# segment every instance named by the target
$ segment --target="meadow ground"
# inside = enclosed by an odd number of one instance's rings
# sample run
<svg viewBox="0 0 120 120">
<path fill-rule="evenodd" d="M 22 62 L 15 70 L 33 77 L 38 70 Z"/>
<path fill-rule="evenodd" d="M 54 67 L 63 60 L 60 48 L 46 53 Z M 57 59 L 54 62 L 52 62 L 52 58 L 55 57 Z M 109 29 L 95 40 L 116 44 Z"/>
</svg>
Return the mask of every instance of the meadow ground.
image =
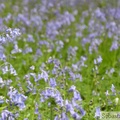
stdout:
<svg viewBox="0 0 120 120">
<path fill-rule="evenodd" d="M 11 0 L 0 0 L 0 120 L 99 120 L 101 116 L 101 112 L 120 112 L 120 37 L 120 0 L 105 0 L 101 1 L 91 0 L 17 0 L 19 1 Z"/>
</svg>

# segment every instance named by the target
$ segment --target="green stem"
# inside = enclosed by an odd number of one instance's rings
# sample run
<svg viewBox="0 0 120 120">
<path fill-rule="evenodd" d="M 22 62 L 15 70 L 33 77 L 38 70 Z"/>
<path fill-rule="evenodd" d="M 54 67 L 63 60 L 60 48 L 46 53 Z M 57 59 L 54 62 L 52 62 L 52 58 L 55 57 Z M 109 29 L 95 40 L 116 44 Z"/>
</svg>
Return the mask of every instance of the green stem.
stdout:
<svg viewBox="0 0 120 120">
<path fill-rule="evenodd" d="M 50 116 L 51 120 L 53 120 L 52 116 L 53 117 L 52 105 L 51 103 L 50 112 L 51 112 Z"/>
</svg>

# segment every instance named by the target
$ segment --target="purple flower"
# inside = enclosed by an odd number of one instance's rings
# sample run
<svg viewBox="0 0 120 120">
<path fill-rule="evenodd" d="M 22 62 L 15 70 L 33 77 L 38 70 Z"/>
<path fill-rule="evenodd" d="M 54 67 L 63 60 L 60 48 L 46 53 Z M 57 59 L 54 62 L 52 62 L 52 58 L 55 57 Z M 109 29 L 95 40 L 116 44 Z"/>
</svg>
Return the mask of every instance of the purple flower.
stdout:
<svg viewBox="0 0 120 120">
<path fill-rule="evenodd" d="M 27 37 L 28 37 L 27 40 L 29 42 L 35 42 L 35 41 L 32 35 L 30 34 L 28 34 Z"/>
<path fill-rule="evenodd" d="M 14 115 L 15 114 L 13 114 L 7 110 L 3 110 L 1 114 L 1 120 L 15 120 Z"/>
<path fill-rule="evenodd" d="M 110 74 L 114 73 L 115 72 L 114 68 L 111 68 L 110 70 Z"/>
<path fill-rule="evenodd" d="M 95 118 L 100 117 L 101 113 L 100 115 L 100 107 L 97 107 L 96 110 L 95 114 Z"/>
<path fill-rule="evenodd" d="M 11 87 L 9 93 L 8 91 L 8 95 L 9 97 L 11 102 L 18 106 L 20 109 L 21 110 L 25 108 L 26 107 L 24 102 L 26 101 L 27 97 L 22 94 L 18 93 L 18 91 L 12 88 Z"/>
<path fill-rule="evenodd" d="M 48 80 L 48 75 L 46 71 L 42 70 L 41 77 L 41 78 L 45 80 L 46 83 Z"/>
<path fill-rule="evenodd" d="M 112 45 L 111 46 L 110 51 L 117 50 L 119 47 L 119 45 L 117 41 L 113 41 Z"/>
<path fill-rule="evenodd" d="M 55 99 L 57 104 L 61 106 L 62 107 L 64 106 L 64 102 L 63 104 L 64 100 L 62 98 L 60 94 L 58 94 L 60 95 L 56 94 Z"/>
<path fill-rule="evenodd" d="M 104 21 L 106 21 L 105 14 L 102 12 L 101 11 L 98 7 L 95 11 L 95 13 L 96 17 L 102 21 L 106 22 Z"/>
<path fill-rule="evenodd" d="M 76 100 L 80 100 L 81 102 L 82 99 L 79 92 L 78 91 L 74 91 L 74 99 Z"/>
<path fill-rule="evenodd" d="M 109 94 L 108 89 L 105 93 L 106 96 L 110 95 Z"/>
<path fill-rule="evenodd" d="M 77 107 L 78 105 L 73 97 L 72 102 L 73 107 Z"/>
<path fill-rule="evenodd" d="M 75 120 L 81 120 L 81 116 L 77 113 L 74 111 L 70 111 L 70 112 L 72 116 Z"/>
<path fill-rule="evenodd" d="M 72 85 L 69 90 L 69 92 L 72 92 L 76 90 L 76 86 Z"/>
<path fill-rule="evenodd" d="M 116 92 L 115 87 L 112 83 L 111 90 L 114 95 L 116 94 Z"/>
<path fill-rule="evenodd" d="M 56 115 L 54 119 L 55 120 L 60 120 L 58 116 Z"/>
<path fill-rule="evenodd" d="M 23 49 L 23 54 L 32 53 L 33 51 L 34 50 L 30 47 L 26 46 L 24 50 Z"/>
<path fill-rule="evenodd" d="M 69 102 L 67 99 L 65 102 L 66 111 L 70 111 L 69 112 L 74 110 L 73 105 L 70 103 Z"/>
<path fill-rule="evenodd" d="M 83 117 L 86 113 L 86 111 L 82 108 L 83 107 L 77 106 L 77 108 L 80 112 Z"/>
<path fill-rule="evenodd" d="M 57 85 L 56 82 L 55 78 L 50 78 L 50 79 L 49 83 L 51 87 L 55 87 Z"/>
<path fill-rule="evenodd" d="M 43 97 L 40 97 L 40 102 L 45 102 L 45 101 Z"/>
<path fill-rule="evenodd" d="M 101 56 L 100 56 L 96 59 L 94 59 L 94 64 L 100 64 L 102 61 L 103 60 Z"/>
<path fill-rule="evenodd" d="M 64 111 L 61 115 L 61 119 L 64 120 L 69 120 L 65 112 Z"/>
</svg>

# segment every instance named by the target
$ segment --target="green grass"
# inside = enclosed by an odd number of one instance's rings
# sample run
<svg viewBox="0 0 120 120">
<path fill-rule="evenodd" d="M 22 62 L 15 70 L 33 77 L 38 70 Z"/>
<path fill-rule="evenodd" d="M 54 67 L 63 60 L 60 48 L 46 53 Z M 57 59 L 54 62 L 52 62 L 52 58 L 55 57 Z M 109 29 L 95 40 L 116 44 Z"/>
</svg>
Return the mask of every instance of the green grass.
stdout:
<svg viewBox="0 0 120 120">
<path fill-rule="evenodd" d="M 62 110 L 61 110 L 52 97 L 43 103 L 40 102 L 40 92 L 50 86 L 42 80 L 38 81 L 39 86 L 34 82 L 34 78 L 30 76 L 30 80 L 33 84 L 36 89 L 36 94 L 28 93 L 26 88 L 27 84 L 24 78 L 25 74 L 33 73 L 37 74 L 43 72 L 39 69 L 44 62 L 45 64 L 45 70 L 49 71 L 49 78 L 56 77 L 57 83 L 66 85 L 62 90 L 59 85 L 56 87 L 61 93 L 64 99 L 71 99 L 73 95 L 68 93 L 67 89 L 69 89 L 71 85 L 75 85 L 77 90 L 79 91 L 82 98 L 82 106 L 86 113 L 82 120 L 94 120 L 95 108 L 99 105 L 102 111 L 120 111 L 120 100 L 116 106 L 114 100 L 118 97 L 120 98 L 119 88 L 120 84 L 119 79 L 120 81 L 120 48 L 114 51 L 110 51 L 111 44 L 113 39 L 108 38 L 103 35 L 99 38 L 103 41 L 98 48 L 98 52 L 94 51 L 91 55 L 89 52 L 89 44 L 86 44 L 84 48 L 81 44 L 81 38 L 76 38 L 76 25 L 80 18 L 77 14 L 75 23 L 74 21 L 70 26 L 63 26 L 62 30 L 65 30 L 57 36 L 56 40 L 63 40 L 64 46 L 60 52 L 56 52 L 56 47 L 55 42 L 51 40 L 45 36 L 45 26 L 47 22 L 45 19 L 43 29 L 39 32 L 30 26 L 29 25 L 28 29 L 26 25 L 26 32 L 21 35 L 18 41 L 19 48 L 24 49 L 26 48 L 26 44 L 33 49 L 33 53 L 29 53 L 24 55 L 21 53 L 17 53 L 12 56 L 10 52 L 13 48 L 13 44 L 5 45 L 5 53 L 7 57 L 7 61 L 14 67 L 18 74 L 17 76 L 13 76 L 7 72 L 4 76 L 0 70 L 0 75 L 4 80 L 11 79 L 13 81 L 10 86 L 12 86 L 17 89 L 21 93 L 27 96 L 27 100 L 25 101 L 26 107 L 24 110 L 20 111 L 18 107 L 10 106 L 8 103 L 0 104 L 0 112 L 6 108 L 10 111 L 14 113 L 19 110 L 19 115 L 18 120 L 22 120 L 27 117 L 30 120 L 37 120 L 37 115 L 34 114 L 35 106 L 35 102 L 38 102 L 39 106 L 39 110 L 42 116 L 42 120 L 48 120 L 48 119 L 52 120 L 56 114 L 60 114 Z M 63 69 L 66 65 L 67 66 L 72 69 L 71 66 L 79 61 L 81 56 L 86 56 L 88 60 L 84 61 L 87 67 L 81 67 L 81 70 L 73 73 L 82 75 L 82 81 L 76 80 L 75 81 L 69 80 L 70 76 L 66 71 L 65 76 L 61 75 L 57 77 L 52 74 L 53 65 L 47 63 L 49 57 L 55 58 L 60 60 L 61 64 L 59 69 Z M 21 6 L 20 13 L 22 10 L 22 4 L 19 2 L 12 2 L 7 1 L 4 6 L 6 6 L 1 15 L 1 17 L 6 17 L 10 12 L 14 18 L 18 13 L 17 13 L 11 9 L 11 6 L 16 5 Z M 55 46 L 52 51 L 53 52 L 48 52 L 49 48 L 44 45 L 39 46 L 37 42 L 41 40 L 45 40 L 49 42 L 49 44 L 53 44 Z M 22 24 L 20 23 L 14 23 L 13 18 L 5 23 L 7 27 L 16 28 L 21 28 Z M 100 54 L 103 60 L 99 65 L 97 65 L 99 71 L 98 75 L 93 69 L 95 67 L 94 63 L 94 59 L 96 59 Z M 68 49 L 70 46 L 74 47 L 78 47 L 78 49 L 75 56 L 71 56 L 69 61 L 68 58 Z M 109 90 L 109 93 L 112 94 L 110 89 L 112 84 L 114 84 L 116 91 L 117 95 L 115 96 L 111 95 L 107 98 L 105 94 L 106 90 Z M 8 87 L 4 86 L 0 91 L 0 95 L 5 97 L 5 99 L 9 99 L 7 95 Z M 37 61 L 34 62 L 35 54 L 38 47 L 42 51 L 43 55 L 38 57 Z M 27 38 L 27 34 L 33 35 L 35 42 L 31 43 L 25 41 Z M 49 12 L 47 17 L 51 20 L 56 19 L 53 14 Z M 106 70 L 110 70 L 112 67 L 116 71 L 112 74 L 106 74 Z M 61 13 L 67 10 L 72 11 L 72 9 L 63 7 L 65 8 L 61 10 Z M 35 70 L 30 70 L 30 66 L 35 65 Z M 109 105 L 107 100 L 111 100 L 114 104 Z M 86 37 L 89 31 L 84 31 L 84 36 Z M 100 94 L 98 95 L 92 95 L 93 91 Z M 69 120 L 73 120 L 68 112 Z M 54 106 L 60 110 L 56 111 L 54 110 Z M 47 106 L 50 101 L 52 105 L 49 107 Z M 88 24 L 89 19 L 88 17 L 85 24 Z M 88 6 L 82 7 L 86 10 Z M 0 61 L 1 66 L 4 62 Z M 104 3 L 101 3 L 101 6 L 104 6 Z M 77 12 L 81 15 L 81 11 Z M 68 38 L 69 42 L 65 42 Z M 11 58 L 15 56 L 17 58 Z M 19 80 L 16 80 L 18 76 Z M 32 8 L 31 4 L 29 7 Z M 68 33 L 70 35 L 67 37 Z M 103 76 L 105 78 L 102 80 Z"/>
</svg>

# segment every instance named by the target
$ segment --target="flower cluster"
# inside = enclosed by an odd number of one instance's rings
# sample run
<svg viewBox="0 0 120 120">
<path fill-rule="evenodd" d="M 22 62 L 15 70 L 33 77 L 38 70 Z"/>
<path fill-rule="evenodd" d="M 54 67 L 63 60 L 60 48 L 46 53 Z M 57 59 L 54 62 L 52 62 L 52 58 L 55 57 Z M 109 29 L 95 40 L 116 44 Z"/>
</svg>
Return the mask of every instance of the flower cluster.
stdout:
<svg viewBox="0 0 120 120">
<path fill-rule="evenodd" d="M 10 1 L 2 0 L 0 4 L 0 81 L 0 120 L 13 120 L 17 119 L 24 120 L 76 120 L 99 119 L 101 111 L 116 111 L 120 109 L 119 95 L 120 95 L 119 87 L 120 71 L 119 69 L 120 65 L 120 19 L 120 15 L 119 0 L 114 5 L 112 1 L 108 3 L 105 1 L 79 0 L 32 0 Z"/>
</svg>

